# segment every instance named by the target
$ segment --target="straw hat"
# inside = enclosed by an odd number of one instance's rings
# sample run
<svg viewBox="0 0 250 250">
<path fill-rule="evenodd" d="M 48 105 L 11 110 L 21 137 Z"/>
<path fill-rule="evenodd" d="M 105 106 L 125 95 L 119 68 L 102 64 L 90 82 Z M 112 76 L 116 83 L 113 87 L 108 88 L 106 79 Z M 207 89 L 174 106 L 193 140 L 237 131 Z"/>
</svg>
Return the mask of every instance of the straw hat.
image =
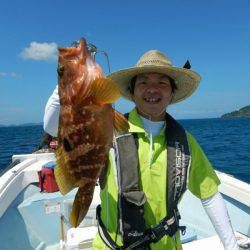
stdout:
<svg viewBox="0 0 250 250">
<path fill-rule="evenodd" d="M 143 73 L 148 73 L 152 72 L 165 74 L 175 80 L 177 88 L 174 92 L 171 104 L 179 102 L 189 97 L 195 91 L 199 84 L 201 78 L 199 74 L 186 68 L 174 67 L 168 57 L 162 53 L 156 50 L 150 50 L 141 56 L 141 57 L 135 66 L 130 68 L 125 69 L 114 72 L 108 75 L 108 78 L 114 80 L 121 92 L 122 96 L 131 101 L 133 101 L 132 96 L 129 89 L 130 83 L 132 78 L 137 75 Z"/>
</svg>

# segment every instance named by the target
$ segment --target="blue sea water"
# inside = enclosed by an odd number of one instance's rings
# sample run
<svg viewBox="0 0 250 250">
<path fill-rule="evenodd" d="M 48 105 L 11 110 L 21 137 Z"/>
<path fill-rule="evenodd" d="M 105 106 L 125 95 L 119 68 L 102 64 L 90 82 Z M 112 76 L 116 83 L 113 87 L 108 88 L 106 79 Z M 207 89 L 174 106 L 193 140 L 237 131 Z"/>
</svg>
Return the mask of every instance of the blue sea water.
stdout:
<svg viewBox="0 0 250 250">
<path fill-rule="evenodd" d="M 214 119 L 200 119 L 180 120 L 179 122 L 194 136 L 201 146 L 214 167 L 217 170 L 230 174 L 243 181 L 250 183 L 250 118 L 229 118 L 225 119 L 218 118 Z M 11 161 L 11 156 L 14 154 L 21 154 L 30 153 L 36 149 L 40 141 L 41 136 L 43 133 L 43 128 L 39 125 L 34 126 L 27 126 L 5 127 L 0 127 L 0 172 L 4 170 Z"/>
</svg>

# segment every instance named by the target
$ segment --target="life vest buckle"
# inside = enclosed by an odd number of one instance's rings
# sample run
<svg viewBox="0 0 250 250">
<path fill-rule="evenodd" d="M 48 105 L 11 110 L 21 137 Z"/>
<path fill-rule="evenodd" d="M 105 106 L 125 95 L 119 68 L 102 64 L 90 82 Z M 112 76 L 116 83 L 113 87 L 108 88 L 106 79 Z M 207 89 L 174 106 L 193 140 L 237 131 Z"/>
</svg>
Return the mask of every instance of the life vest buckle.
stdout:
<svg viewBox="0 0 250 250">
<path fill-rule="evenodd" d="M 174 212 L 174 215 L 171 217 L 165 217 L 160 223 L 146 231 L 146 234 L 149 234 L 151 241 L 155 243 L 159 241 L 163 236 L 168 235 L 171 237 L 176 233 L 179 228 L 179 219 L 178 212 Z"/>
</svg>

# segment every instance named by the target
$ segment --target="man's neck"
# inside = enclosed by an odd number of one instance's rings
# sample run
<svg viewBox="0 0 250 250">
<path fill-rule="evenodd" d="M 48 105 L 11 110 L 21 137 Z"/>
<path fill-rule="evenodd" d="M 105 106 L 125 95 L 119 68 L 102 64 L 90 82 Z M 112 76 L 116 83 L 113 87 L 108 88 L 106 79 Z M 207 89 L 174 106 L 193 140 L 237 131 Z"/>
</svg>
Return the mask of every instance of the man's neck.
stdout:
<svg viewBox="0 0 250 250">
<path fill-rule="evenodd" d="M 165 120 L 163 121 L 155 121 L 149 120 L 146 118 L 141 116 L 141 119 L 144 129 L 147 133 L 150 138 L 151 135 L 153 139 L 156 136 L 154 135 L 160 134 L 160 133 L 162 130 L 164 126 L 165 122 Z"/>
<path fill-rule="evenodd" d="M 146 119 L 150 120 L 151 121 L 157 122 L 158 121 L 165 121 L 166 117 L 165 116 L 165 110 L 162 114 L 156 115 L 150 115 L 143 112 L 137 109 L 137 112 L 138 114 Z"/>
</svg>

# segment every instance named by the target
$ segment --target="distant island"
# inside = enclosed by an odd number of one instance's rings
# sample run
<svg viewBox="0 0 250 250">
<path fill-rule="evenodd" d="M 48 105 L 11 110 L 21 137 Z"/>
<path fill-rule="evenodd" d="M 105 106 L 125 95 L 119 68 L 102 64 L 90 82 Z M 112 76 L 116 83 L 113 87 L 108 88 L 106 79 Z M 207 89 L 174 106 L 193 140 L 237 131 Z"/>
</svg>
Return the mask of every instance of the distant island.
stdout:
<svg viewBox="0 0 250 250">
<path fill-rule="evenodd" d="M 250 117 L 250 106 L 246 106 L 236 111 L 230 112 L 232 113 L 227 113 L 221 116 L 221 118 L 225 118 L 238 117 Z"/>
</svg>

